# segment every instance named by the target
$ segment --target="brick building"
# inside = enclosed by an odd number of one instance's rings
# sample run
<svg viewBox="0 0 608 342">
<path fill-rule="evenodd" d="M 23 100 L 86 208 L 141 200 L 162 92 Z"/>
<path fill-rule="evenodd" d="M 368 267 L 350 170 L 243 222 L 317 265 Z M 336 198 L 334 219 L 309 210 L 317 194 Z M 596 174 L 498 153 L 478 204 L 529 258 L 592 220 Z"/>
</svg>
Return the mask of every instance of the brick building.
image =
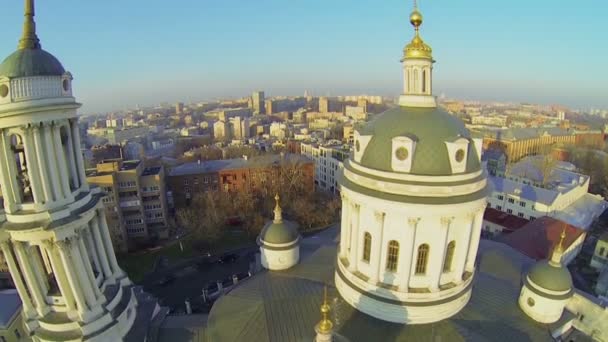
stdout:
<svg viewBox="0 0 608 342">
<path fill-rule="evenodd" d="M 183 164 L 172 169 L 169 173 L 168 184 L 173 194 L 176 207 L 187 205 L 194 196 L 210 191 L 240 191 L 251 190 L 267 186 L 280 177 L 282 172 L 295 172 L 299 174 L 307 189 L 314 190 L 314 164 L 312 160 L 300 155 L 287 154 L 285 155 L 269 155 L 247 159 L 242 158 L 238 159 L 203 161 Z"/>
</svg>

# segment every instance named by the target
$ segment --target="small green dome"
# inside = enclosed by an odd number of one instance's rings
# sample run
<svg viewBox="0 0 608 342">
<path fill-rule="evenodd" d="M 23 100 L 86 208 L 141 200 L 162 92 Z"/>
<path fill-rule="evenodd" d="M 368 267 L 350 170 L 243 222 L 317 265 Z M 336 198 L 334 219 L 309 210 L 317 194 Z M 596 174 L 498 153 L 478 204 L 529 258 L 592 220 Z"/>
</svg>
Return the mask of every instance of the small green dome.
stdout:
<svg viewBox="0 0 608 342">
<path fill-rule="evenodd" d="M 566 267 L 560 267 L 554 266 L 547 260 L 543 260 L 534 265 L 528 274 L 529 280 L 538 286 L 551 291 L 562 292 L 571 290 L 573 286 L 571 274 Z"/>
<path fill-rule="evenodd" d="M 259 237 L 262 242 L 274 244 L 285 244 L 295 242 L 299 237 L 298 228 L 296 224 L 288 221 L 284 221 L 280 222 L 270 221 L 264 228 L 261 232 Z"/>
<path fill-rule="evenodd" d="M 409 137 L 416 142 L 410 174 L 437 176 L 452 175 L 452 170 L 446 142 L 454 141 L 461 137 L 470 140 L 470 134 L 462 121 L 439 108 L 424 108 L 399 106 L 382 113 L 373 120 L 362 126 L 358 129 L 359 134 L 364 136 L 368 135 L 372 136 L 361 158 L 361 165 L 377 170 L 393 172 L 391 164 L 392 158 L 392 139 L 396 137 Z M 466 173 L 479 171 L 481 167 L 474 144 L 471 142 L 468 147 Z"/>
<path fill-rule="evenodd" d="M 36 48 L 27 48 L 23 49 L 19 49 L 5 59 L 0 66 L 0 75 L 11 78 L 40 76 L 60 76 L 64 74 L 65 70 L 59 60 L 49 53 L 44 50 Z"/>
</svg>

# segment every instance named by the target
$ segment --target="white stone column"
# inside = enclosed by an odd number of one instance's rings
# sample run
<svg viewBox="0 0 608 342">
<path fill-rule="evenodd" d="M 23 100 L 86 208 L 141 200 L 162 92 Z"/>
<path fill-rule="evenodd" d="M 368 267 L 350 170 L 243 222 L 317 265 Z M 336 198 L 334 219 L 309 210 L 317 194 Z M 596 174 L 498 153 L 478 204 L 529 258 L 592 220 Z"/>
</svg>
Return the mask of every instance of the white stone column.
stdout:
<svg viewBox="0 0 608 342">
<path fill-rule="evenodd" d="M 455 265 L 454 269 L 455 279 L 458 282 L 462 281 L 465 270 L 465 266 L 468 259 L 468 255 L 470 247 L 471 239 L 474 229 L 475 218 L 476 214 L 474 212 L 468 214 L 467 218 L 469 222 L 468 230 L 461 233 L 461 237 L 462 239 L 460 245 L 457 243 L 456 247 L 455 260 L 454 258 Z"/>
<path fill-rule="evenodd" d="M 51 202 L 54 200 L 54 196 L 51 185 L 51 180 L 49 175 L 48 164 L 45 157 L 44 146 L 41 128 L 37 124 L 33 129 L 33 140 L 34 140 L 37 163 L 40 169 L 41 184 L 45 200 L 45 203 Z"/>
<path fill-rule="evenodd" d="M 81 259 L 91 286 L 96 300 L 100 300 L 104 298 L 97 284 L 93 271 L 92 266 L 87 250 L 85 246 L 85 238 L 84 233 L 85 232 L 81 231 L 79 240 L 79 248 L 81 256 Z"/>
<path fill-rule="evenodd" d="M 450 227 L 452 223 L 453 217 L 442 217 L 441 220 L 440 236 L 437 240 L 437 244 L 431 246 L 430 264 L 431 268 L 429 274 L 431 280 L 430 285 L 431 290 L 438 290 L 440 285 L 441 280 L 441 276 L 443 273 L 443 266 L 445 259 L 445 254 L 448 243 L 448 235 Z"/>
<path fill-rule="evenodd" d="M 483 218 L 485 207 L 476 211 L 475 217 L 473 226 L 471 230 L 471 236 L 468 254 L 467 255 L 467 262 L 465 267 L 465 271 L 473 273 L 475 269 L 475 262 L 479 245 L 481 234 L 481 230 Z"/>
<path fill-rule="evenodd" d="M 92 229 L 90 225 L 88 225 L 86 231 L 84 232 L 86 241 L 85 240 L 86 248 L 89 252 L 90 256 L 92 260 L 96 271 L 101 274 L 103 272 L 102 269 L 97 248 L 93 240 Z"/>
<path fill-rule="evenodd" d="M 342 201 L 341 219 L 340 242 L 340 258 L 346 258 L 348 255 L 347 240 L 348 242 L 348 219 L 347 215 L 348 215 L 347 211 L 348 201 L 347 197 L 342 193 L 341 195 Z"/>
<path fill-rule="evenodd" d="M 379 212 L 375 212 L 375 216 L 376 222 L 379 227 L 379 233 L 377 236 L 373 236 L 372 245 L 372 255 L 374 255 L 374 251 L 377 251 L 375 261 L 374 259 L 370 260 L 370 265 L 372 269 L 372 273 L 370 279 L 370 283 L 375 286 L 380 279 L 380 275 L 383 269 L 382 266 L 382 254 L 384 243 L 383 238 L 385 215 L 385 213 Z"/>
<path fill-rule="evenodd" d="M 78 189 L 80 182 L 76 164 L 75 155 L 74 150 L 75 152 L 74 145 L 72 135 L 72 131 L 68 120 L 66 127 L 67 137 L 67 141 L 68 161 L 69 163 L 73 189 Z"/>
<path fill-rule="evenodd" d="M 48 169 L 50 174 L 51 186 L 55 199 L 60 199 L 64 197 L 63 191 L 60 178 L 57 162 L 54 151 L 54 143 L 52 137 L 52 128 L 48 122 L 43 125 L 43 134 L 44 138 L 47 163 Z"/>
<path fill-rule="evenodd" d="M 80 136 L 78 128 L 78 122 L 75 118 L 74 120 L 70 120 L 70 124 L 72 129 L 72 133 L 74 149 L 77 164 L 79 180 L 83 190 L 88 191 L 89 187 L 88 183 L 86 179 L 86 175 L 83 157 L 81 151 Z"/>
<path fill-rule="evenodd" d="M 416 261 L 416 255 L 417 251 L 416 244 L 416 235 L 417 227 L 420 221 L 420 218 L 409 218 L 405 239 L 403 241 L 404 250 L 400 253 L 399 268 L 398 272 L 399 276 L 399 292 L 409 292 L 409 283 L 412 270 Z"/>
<path fill-rule="evenodd" d="M 20 204 L 22 202 L 21 191 L 20 187 L 17 181 L 17 171 L 14 154 L 11 149 L 11 143 L 6 129 L 2 131 L 3 163 L 3 173 L 6 172 L 6 182 L 3 183 L 3 195 L 5 199 L 8 199 L 8 208 L 5 204 L 5 208 L 12 212 L 16 210 L 16 204 Z"/>
<path fill-rule="evenodd" d="M 75 274 L 73 274 L 77 272 L 71 260 L 71 252 L 70 241 L 63 240 L 56 243 L 65 273 L 69 284 L 73 291 L 75 301 L 77 305 L 78 314 L 82 320 L 88 309 L 86 302 L 85 296 L 81 287 Z"/>
<path fill-rule="evenodd" d="M 9 176 L 9 172 L 7 162 L 7 160 L 4 155 L 4 149 L 2 145 L 2 157 L 0 161 L 0 176 L 2 180 L 3 187 L 2 188 L 4 203 L 4 207 L 9 213 L 14 211 L 15 202 L 11 187 L 11 182 Z M 4 144 L 3 140 L 0 144 Z"/>
<path fill-rule="evenodd" d="M 26 160 L 27 167 L 27 171 L 29 179 L 34 202 L 37 203 L 43 203 L 45 200 L 41 182 L 42 182 L 39 171 L 40 171 L 35 154 L 34 149 L 33 133 L 31 127 L 25 127 L 23 130 L 23 136 L 24 152 Z"/>
<path fill-rule="evenodd" d="M 109 231 L 104 211 L 104 209 L 97 209 L 97 215 L 99 218 L 99 229 L 101 234 L 104 241 L 105 249 L 115 278 L 120 278 L 124 276 L 124 273 L 120 267 L 117 261 L 112 242 Z"/>
<path fill-rule="evenodd" d="M 71 260 L 73 265 L 75 266 L 76 274 L 79 283 L 83 291 L 85 299 L 88 305 L 91 309 L 95 306 L 97 301 L 95 294 L 93 290 L 92 285 L 83 262 L 83 256 L 80 250 L 80 237 L 76 236 L 70 241 L 71 255 Z"/>
<path fill-rule="evenodd" d="M 43 242 L 43 247 L 49 257 L 54 276 L 65 303 L 69 311 L 76 311 L 76 304 L 73 291 L 68 281 L 58 250 L 49 240 Z"/>
<path fill-rule="evenodd" d="M 54 143 L 53 147 L 54 147 L 56 159 L 58 164 L 59 176 L 61 183 L 63 194 L 67 197 L 71 195 L 71 191 L 69 181 L 69 174 L 68 167 L 64 152 L 63 145 L 61 141 L 60 127 L 56 122 L 52 127 L 53 137 Z"/>
<path fill-rule="evenodd" d="M 106 279 L 110 279 L 112 276 L 112 272 L 109 263 L 106 251 L 105 250 L 103 239 L 101 235 L 99 227 L 99 223 L 97 215 L 94 215 L 90 223 L 93 234 L 94 240 L 96 246 L 96 250 L 101 263 L 103 274 Z"/>
<path fill-rule="evenodd" d="M 41 256 L 39 253 L 37 246 L 30 246 L 27 253 L 31 263 L 35 275 L 38 280 L 39 284 L 45 298 L 50 288 L 47 275 L 41 260 Z"/>
<path fill-rule="evenodd" d="M 2 251 L 8 267 L 9 271 L 14 282 L 22 302 L 23 308 L 23 313 L 27 319 L 33 318 L 35 314 L 35 310 L 29 293 L 23 280 L 21 272 L 14 258 L 12 249 L 8 241 L 0 242 L 0 247 Z"/>
<path fill-rule="evenodd" d="M 14 246 L 19 263 L 20 267 L 23 271 L 25 277 L 26 283 L 28 287 L 36 305 L 36 310 L 40 317 L 44 317 L 49 311 L 45 296 L 44 296 L 38 280 L 35 275 L 31 264 L 27 254 L 25 250 L 24 243 L 20 242 L 14 242 Z"/>
<path fill-rule="evenodd" d="M 352 203 L 351 206 L 352 211 L 351 218 L 353 222 L 351 226 L 351 239 L 349 261 L 349 266 L 348 268 L 350 272 L 357 272 L 358 259 L 359 241 L 358 243 L 360 233 L 359 229 L 360 213 L 360 205 Z"/>
</svg>

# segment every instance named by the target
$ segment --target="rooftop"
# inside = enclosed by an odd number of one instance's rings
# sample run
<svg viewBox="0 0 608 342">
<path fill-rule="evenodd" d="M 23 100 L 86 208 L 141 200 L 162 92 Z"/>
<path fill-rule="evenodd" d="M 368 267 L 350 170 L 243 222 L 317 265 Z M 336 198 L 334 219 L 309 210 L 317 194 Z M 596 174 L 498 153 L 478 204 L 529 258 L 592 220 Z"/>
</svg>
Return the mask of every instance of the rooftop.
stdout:
<svg viewBox="0 0 608 342">
<path fill-rule="evenodd" d="M 143 170 L 142 176 L 158 175 L 161 171 L 162 169 L 163 168 L 159 166 L 157 167 L 150 167 Z"/>
<path fill-rule="evenodd" d="M 500 211 L 496 209 L 491 208 L 487 208 L 484 213 L 483 219 L 492 223 L 497 224 L 501 226 L 506 228 L 510 232 L 517 230 L 526 225 L 529 221 L 523 218 Z"/>
<path fill-rule="evenodd" d="M 479 264 L 471 300 L 464 309 L 452 318 L 432 324 L 416 325 L 404 325 L 385 322 L 359 312 L 341 299 L 334 286 L 334 276 L 336 252 L 336 244 L 320 244 L 315 251 L 298 265 L 286 271 L 278 272 L 265 271 L 243 282 L 216 302 L 210 314 L 207 329 L 209 340 L 220 341 L 311 341 L 314 337 L 314 326 L 319 320 L 319 311 L 324 286 L 328 285 L 332 319 L 335 325 L 335 332 L 352 341 L 554 341 L 550 335 L 551 327 L 534 323 L 519 308 L 517 304 L 522 277 L 534 261 L 503 244 L 482 239 L 479 251 Z M 310 246 L 309 239 L 304 239 L 303 244 Z"/>
<path fill-rule="evenodd" d="M 521 252 L 525 255 L 536 260 L 548 259 L 550 257 L 554 247 L 559 243 L 561 234 L 564 228 L 566 228 L 566 236 L 563 245 L 566 251 L 581 235 L 585 234 L 585 231 L 559 220 L 545 216 L 530 222 L 516 231 L 503 237 L 502 242 Z"/>
<path fill-rule="evenodd" d="M 6 329 L 13 321 L 20 310 L 22 305 L 20 298 L 16 290 L 2 290 L 0 293 L 0 329 Z"/>
<path fill-rule="evenodd" d="M 176 176 L 191 175 L 209 173 L 216 173 L 222 171 L 255 168 L 266 168 L 272 166 L 278 166 L 281 162 L 283 160 L 290 163 L 312 163 L 309 159 L 304 156 L 295 154 L 287 154 L 283 156 L 277 154 L 275 155 L 267 155 L 248 159 L 240 158 L 236 159 L 218 160 L 196 162 L 186 163 L 176 167 L 170 171 L 170 176 Z"/>
</svg>

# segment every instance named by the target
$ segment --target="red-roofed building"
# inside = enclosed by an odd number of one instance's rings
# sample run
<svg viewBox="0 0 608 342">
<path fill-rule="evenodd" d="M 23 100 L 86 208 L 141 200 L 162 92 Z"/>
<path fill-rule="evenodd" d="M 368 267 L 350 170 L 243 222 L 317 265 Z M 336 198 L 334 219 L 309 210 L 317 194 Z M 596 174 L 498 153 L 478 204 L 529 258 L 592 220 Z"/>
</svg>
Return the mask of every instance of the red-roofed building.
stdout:
<svg viewBox="0 0 608 342">
<path fill-rule="evenodd" d="M 559 220 L 545 216 L 530 222 L 516 231 L 505 236 L 502 241 L 513 248 L 530 257 L 537 260 L 549 259 L 554 247 L 559 243 L 561 234 L 564 228 L 566 229 L 566 236 L 563 245 L 565 251 L 562 262 L 566 264 L 573 260 L 580 251 L 586 235 L 585 231 Z"/>
<path fill-rule="evenodd" d="M 484 213 L 483 224 L 482 228 L 488 235 L 495 236 L 499 235 L 502 233 L 510 233 L 521 228 L 526 225 L 529 221 L 526 219 L 503 212 L 496 209 L 491 208 L 487 208 Z"/>
</svg>

